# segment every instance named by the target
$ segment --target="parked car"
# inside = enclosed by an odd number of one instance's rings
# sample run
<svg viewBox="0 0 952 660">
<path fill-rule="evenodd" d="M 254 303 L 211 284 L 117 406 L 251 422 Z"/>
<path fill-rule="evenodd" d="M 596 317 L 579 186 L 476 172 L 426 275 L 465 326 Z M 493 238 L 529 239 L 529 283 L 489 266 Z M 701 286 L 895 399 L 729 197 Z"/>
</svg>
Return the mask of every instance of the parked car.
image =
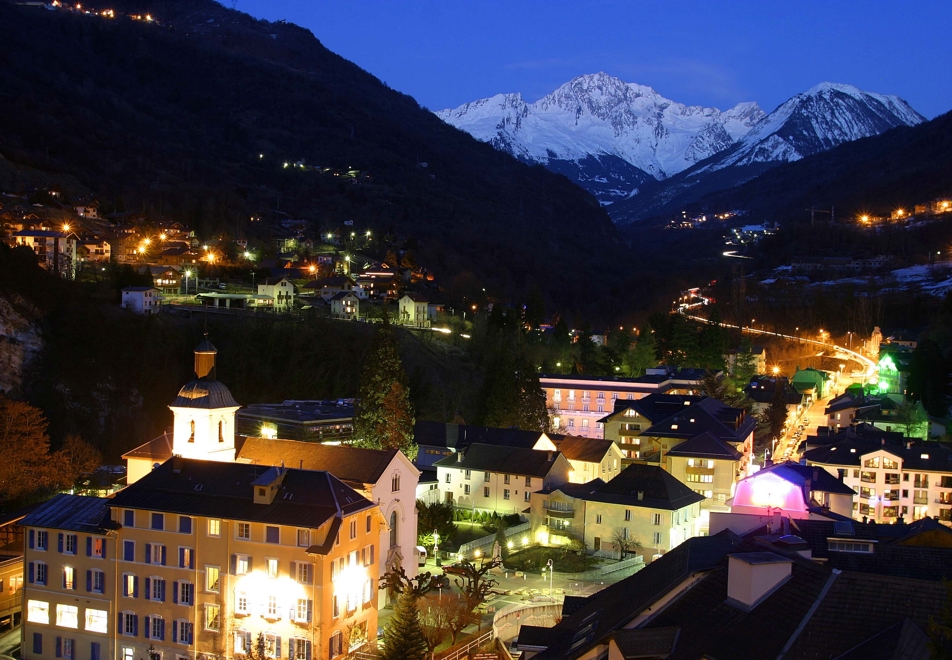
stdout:
<svg viewBox="0 0 952 660">
<path fill-rule="evenodd" d="M 448 574 L 463 575 L 465 572 L 465 570 L 461 564 L 451 564 L 449 565 L 445 565 L 441 568 L 443 568 L 444 574 Z"/>
</svg>

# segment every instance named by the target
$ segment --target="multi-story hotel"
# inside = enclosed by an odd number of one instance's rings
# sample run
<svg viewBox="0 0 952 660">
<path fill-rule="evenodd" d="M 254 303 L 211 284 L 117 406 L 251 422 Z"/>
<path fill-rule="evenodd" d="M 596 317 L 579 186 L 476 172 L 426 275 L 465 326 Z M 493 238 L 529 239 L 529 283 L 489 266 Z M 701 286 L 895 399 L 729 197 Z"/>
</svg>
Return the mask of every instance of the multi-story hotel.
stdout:
<svg viewBox="0 0 952 660">
<path fill-rule="evenodd" d="M 650 369 L 645 376 L 627 379 L 562 375 L 540 375 L 540 384 L 546 395 L 546 405 L 549 412 L 551 427 L 555 432 L 590 438 L 604 438 L 603 423 L 599 420 L 612 411 L 615 401 L 619 399 L 637 400 L 652 394 L 694 394 L 698 392 L 706 371 L 694 369 L 683 369 L 678 371 L 665 367 Z"/>
<path fill-rule="evenodd" d="M 109 500 L 61 494 L 23 520 L 27 535 L 23 659 L 65 658 L 139 660 L 151 651 L 163 660 L 247 657 L 261 635 L 267 656 L 300 660 L 333 659 L 366 639 L 376 638 L 379 539 L 386 524 L 378 507 L 327 472 L 196 460 L 174 457 Z"/>
</svg>

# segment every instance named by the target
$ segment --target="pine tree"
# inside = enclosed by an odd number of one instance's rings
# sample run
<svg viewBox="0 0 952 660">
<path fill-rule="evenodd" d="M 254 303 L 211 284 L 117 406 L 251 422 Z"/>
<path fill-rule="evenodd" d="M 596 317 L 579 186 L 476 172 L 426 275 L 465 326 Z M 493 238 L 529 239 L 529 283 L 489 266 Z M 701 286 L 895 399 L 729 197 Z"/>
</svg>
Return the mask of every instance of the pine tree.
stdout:
<svg viewBox="0 0 952 660">
<path fill-rule="evenodd" d="M 545 403 L 545 394 L 540 385 L 538 374 L 525 352 L 521 352 L 514 358 L 503 350 L 499 352 L 488 370 L 480 397 L 481 423 L 487 426 L 503 428 L 513 427 L 525 430 L 544 432 L 548 430 L 548 413 Z"/>
<path fill-rule="evenodd" d="M 393 327 L 385 318 L 383 323 L 374 336 L 362 369 L 358 391 L 358 400 L 355 406 L 354 428 L 355 446 L 369 448 L 399 449 L 412 459 L 416 456 L 417 447 L 413 441 L 413 427 L 415 423 L 406 376 L 399 353 Z"/>
<path fill-rule="evenodd" d="M 647 369 L 657 365 L 656 345 L 654 335 L 650 329 L 645 328 L 641 333 L 638 341 L 634 348 L 630 349 L 624 356 L 624 368 L 628 377 L 639 377 L 645 374 Z"/>
<path fill-rule="evenodd" d="M 767 413 L 770 424 L 770 432 L 773 437 L 779 438 L 782 436 L 785 422 L 787 418 L 786 395 L 786 385 L 784 381 L 776 378 L 774 393 L 769 407 Z"/>
<path fill-rule="evenodd" d="M 394 613 L 387 627 L 384 640 L 384 647 L 382 656 L 384 660 L 425 660 L 427 651 L 426 645 L 421 627 L 416 599 L 410 590 L 406 590 L 400 595 L 395 606 Z"/>
</svg>

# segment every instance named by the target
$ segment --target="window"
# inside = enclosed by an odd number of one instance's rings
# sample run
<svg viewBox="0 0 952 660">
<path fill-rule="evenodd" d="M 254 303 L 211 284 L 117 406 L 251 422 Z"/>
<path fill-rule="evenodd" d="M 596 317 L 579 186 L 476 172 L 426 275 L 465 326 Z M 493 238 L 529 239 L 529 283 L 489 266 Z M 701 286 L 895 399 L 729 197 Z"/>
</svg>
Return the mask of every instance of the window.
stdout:
<svg viewBox="0 0 952 660">
<path fill-rule="evenodd" d="M 128 597 L 138 597 L 138 588 L 137 577 L 133 574 L 129 573 L 125 573 L 122 578 L 123 592 L 123 596 Z"/>
<path fill-rule="evenodd" d="M 392 492 L 398 492 L 400 489 L 400 473 L 393 473 L 391 481 L 391 486 Z"/>
<path fill-rule="evenodd" d="M 35 562 L 35 584 L 46 585 L 47 583 L 47 578 L 48 568 L 46 564 L 42 562 Z"/>
<path fill-rule="evenodd" d="M 190 424 L 190 435 L 187 442 L 192 443 L 194 443 L 195 439 L 195 421 L 191 419 Z"/>
<path fill-rule="evenodd" d="M 370 534 L 372 527 L 372 520 L 371 515 L 368 514 L 366 517 L 366 532 Z"/>
<path fill-rule="evenodd" d="M 573 428 L 574 428 L 574 419 L 569 419 L 568 422 L 568 427 Z"/>
<path fill-rule="evenodd" d="M 357 535 L 357 523 L 356 519 L 351 520 L 349 525 L 350 531 L 350 540 L 356 539 Z"/>
<path fill-rule="evenodd" d="M 685 481 L 691 483 L 713 483 L 713 474 L 686 474 L 685 477 Z"/>
<path fill-rule="evenodd" d="M 152 577 L 146 579 L 147 588 L 146 586 L 147 595 L 151 600 L 158 601 L 165 601 L 165 580 L 157 577 Z"/>
<path fill-rule="evenodd" d="M 105 575 L 102 570 L 94 569 L 87 572 L 87 590 L 92 592 L 101 594 L 105 592 L 104 585 L 104 579 Z"/>
<path fill-rule="evenodd" d="M 331 635 L 329 643 L 329 657 L 332 658 L 343 653 L 343 637 L 342 632 L 338 630 Z"/>
<path fill-rule="evenodd" d="M 532 479 L 530 476 L 526 476 L 528 477 L 525 477 L 525 486 L 527 487 L 531 487 L 532 485 Z"/>
<path fill-rule="evenodd" d="M 469 484 L 465 484 L 464 487 L 464 495 L 470 495 L 471 492 Z"/>
<path fill-rule="evenodd" d="M 48 550 L 48 531 L 37 530 L 36 533 L 36 549 L 43 550 Z"/>
<path fill-rule="evenodd" d="M 122 647 L 121 649 L 120 660 L 135 660 L 135 655 L 133 647 Z"/>
<path fill-rule="evenodd" d="M 76 629 L 78 628 L 78 607 L 73 605 L 57 604 L 56 607 L 56 625 L 58 626 Z"/>
<path fill-rule="evenodd" d="M 27 621 L 32 623 L 49 624 L 50 620 L 49 603 L 47 602 L 35 600 L 28 600 L 28 608 Z"/>
<path fill-rule="evenodd" d="M 870 468 L 879 468 L 880 464 L 880 457 L 874 457 L 869 459 L 864 460 L 863 467 Z"/>
<path fill-rule="evenodd" d="M 219 519 L 208 519 L 208 536 L 215 537 L 220 536 L 220 532 L 221 522 Z"/>
<path fill-rule="evenodd" d="M 265 531 L 265 542 L 275 544 L 280 544 L 280 528 L 276 526 L 266 526 Z"/>
<path fill-rule="evenodd" d="M 135 541 L 125 540 L 123 543 L 123 561 L 134 562 L 135 560 Z"/>
<path fill-rule="evenodd" d="M 103 610 L 87 608 L 85 612 L 85 630 L 93 632 L 103 633 L 107 633 L 108 612 Z"/>
<path fill-rule="evenodd" d="M 154 513 L 154 511 L 151 515 L 151 529 L 160 531 L 164 530 L 164 513 Z"/>
<path fill-rule="evenodd" d="M 483 492 L 483 496 L 487 498 L 490 497 L 490 488 L 488 487 L 484 487 Z"/>
<path fill-rule="evenodd" d="M 164 636 L 165 622 L 163 617 L 153 615 L 145 618 L 147 622 L 146 631 L 147 638 L 158 640 L 164 640 Z"/>
<path fill-rule="evenodd" d="M 530 502 L 531 500 L 531 494 L 529 491 L 525 491 L 524 494 L 524 501 L 526 502 Z"/>
<path fill-rule="evenodd" d="M 451 473 L 447 472 L 445 476 L 445 483 L 450 484 L 451 482 Z"/>
<path fill-rule="evenodd" d="M 298 547 L 305 547 L 305 548 L 310 546 L 310 531 L 307 529 L 298 529 L 297 532 L 297 543 Z M 369 521 L 369 515 L 368 518 Z"/>
<path fill-rule="evenodd" d="M 306 622 L 310 621 L 311 616 L 311 607 L 309 599 L 303 598 L 298 598 L 296 602 L 295 613 L 295 620 L 299 622 Z"/>
<path fill-rule="evenodd" d="M 390 546 L 388 546 L 392 548 L 397 546 L 398 528 L 398 522 L 397 515 L 396 511 L 392 511 L 390 517 L 390 540 L 389 538 Z"/>
<path fill-rule="evenodd" d="M 57 637 L 57 645 L 56 656 L 71 659 L 75 657 L 75 640 L 68 638 L 61 638 Z"/>
<path fill-rule="evenodd" d="M 205 604 L 205 629 L 211 631 L 219 631 L 221 622 L 220 623 L 221 616 L 219 604 Z"/>
<path fill-rule="evenodd" d="M 310 648 L 310 641 L 302 638 L 291 638 L 289 641 L 290 647 L 289 660 L 307 660 L 311 657 Z"/>
<path fill-rule="evenodd" d="M 601 514 L 597 514 L 596 517 L 596 524 L 601 524 L 602 522 L 602 516 Z"/>
<path fill-rule="evenodd" d="M 206 580 L 206 591 L 211 592 L 219 592 L 220 586 L 220 568 L 217 566 L 205 566 Z"/>
<path fill-rule="evenodd" d="M 189 569 L 194 568 L 194 553 L 192 549 L 187 547 L 179 547 L 179 568 L 187 568 Z"/>
<path fill-rule="evenodd" d="M 657 513 L 653 514 L 653 524 L 656 525 L 661 525 L 662 523 L 662 514 L 660 513 Z"/>
<path fill-rule="evenodd" d="M 181 619 L 173 622 L 173 642 L 187 645 L 191 645 L 194 641 L 193 634 L 193 625 L 189 620 Z"/>
<path fill-rule="evenodd" d="M 312 564 L 305 562 L 295 562 L 296 574 L 296 581 L 302 584 L 311 584 Z"/>
<path fill-rule="evenodd" d="M 278 610 L 278 604 L 276 595 L 269 595 L 267 599 L 267 607 L 266 612 L 267 618 L 274 619 L 279 619 Z"/>
<path fill-rule="evenodd" d="M 38 654 L 42 654 L 42 633 L 35 632 L 33 635 L 33 653 Z"/>
<path fill-rule="evenodd" d="M 510 498 L 510 490 L 508 489 L 504 489 L 504 500 L 509 500 Z"/>
<path fill-rule="evenodd" d="M 235 597 L 235 609 L 237 614 L 246 615 L 250 613 L 247 594 L 244 592 L 236 592 Z"/>
<path fill-rule="evenodd" d="M 505 475 L 504 476 L 504 484 L 509 485 L 511 481 L 511 475 L 507 474 Z"/>
<path fill-rule="evenodd" d="M 265 653 L 268 658 L 281 658 L 281 637 L 275 634 L 266 632 L 264 635 L 265 639 Z"/>
<path fill-rule="evenodd" d="M 177 603 L 190 606 L 194 604 L 194 584 L 187 581 L 177 582 Z"/>
<path fill-rule="evenodd" d="M 278 559 L 274 558 L 266 558 L 267 569 L 267 573 L 270 578 L 277 578 L 279 570 L 279 564 Z"/>
<path fill-rule="evenodd" d="M 491 473 L 487 471 L 488 472 L 484 472 L 484 482 L 486 483 L 490 483 Z"/>
<path fill-rule="evenodd" d="M 63 589 L 73 590 L 76 589 L 75 578 L 75 569 L 71 566 L 63 566 L 63 576 L 62 585 Z"/>
<path fill-rule="evenodd" d="M 243 539 L 251 539 L 251 524 L 247 523 L 239 522 L 238 525 L 238 538 Z"/>
<path fill-rule="evenodd" d="M 190 534 L 192 533 L 192 518 L 187 516 L 179 516 L 179 533 Z"/>
<path fill-rule="evenodd" d="M 847 541 L 828 539 L 828 547 L 830 551 L 858 553 L 872 553 L 873 551 L 872 544 L 856 541 Z"/>
<path fill-rule="evenodd" d="M 250 572 L 251 560 L 249 555 L 241 554 L 237 554 L 235 557 L 235 562 L 234 575 L 245 575 Z"/>
<path fill-rule="evenodd" d="M 165 546 L 159 544 L 151 543 L 146 545 L 145 552 L 145 559 L 146 563 L 161 565 L 166 565 L 166 553 Z"/>
<path fill-rule="evenodd" d="M 625 521 L 630 521 L 631 519 L 631 511 L 630 509 L 626 509 L 625 512 Z"/>
<path fill-rule="evenodd" d="M 88 555 L 97 558 L 103 558 L 105 554 L 105 539 L 101 538 L 87 537 L 88 545 Z"/>
<path fill-rule="evenodd" d="M 653 544 L 658 547 L 661 543 L 661 533 L 659 532 L 654 532 L 653 535 Z"/>
</svg>

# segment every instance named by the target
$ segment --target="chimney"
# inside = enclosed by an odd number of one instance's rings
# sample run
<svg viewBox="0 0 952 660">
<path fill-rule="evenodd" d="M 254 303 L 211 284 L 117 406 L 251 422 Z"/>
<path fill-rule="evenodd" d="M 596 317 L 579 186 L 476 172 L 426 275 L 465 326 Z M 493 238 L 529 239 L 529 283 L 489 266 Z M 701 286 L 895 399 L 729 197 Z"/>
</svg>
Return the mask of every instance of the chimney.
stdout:
<svg viewBox="0 0 952 660">
<path fill-rule="evenodd" d="M 637 497 L 638 501 L 643 501 L 644 497 L 644 491 L 638 491 L 637 493 Z"/>
<path fill-rule="evenodd" d="M 457 457 L 457 462 L 460 463 L 462 462 L 463 458 L 463 452 L 461 451 L 457 451 L 456 455 Z"/>
<path fill-rule="evenodd" d="M 744 611 L 750 611 L 792 575 L 792 560 L 774 553 L 766 551 L 734 554 L 729 555 L 728 578 L 728 602 Z"/>
<path fill-rule="evenodd" d="M 547 452 L 547 460 L 551 462 L 553 460 L 554 456 L 553 452 L 551 450 Z"/>
<path fill-rule="evenodd" d="M 284 467 L 270 467 L 252 482 L 253 492 L 253 500 L 255 504 L 271 504 L 281 487 L 287 471 Z"/>
</svg>

